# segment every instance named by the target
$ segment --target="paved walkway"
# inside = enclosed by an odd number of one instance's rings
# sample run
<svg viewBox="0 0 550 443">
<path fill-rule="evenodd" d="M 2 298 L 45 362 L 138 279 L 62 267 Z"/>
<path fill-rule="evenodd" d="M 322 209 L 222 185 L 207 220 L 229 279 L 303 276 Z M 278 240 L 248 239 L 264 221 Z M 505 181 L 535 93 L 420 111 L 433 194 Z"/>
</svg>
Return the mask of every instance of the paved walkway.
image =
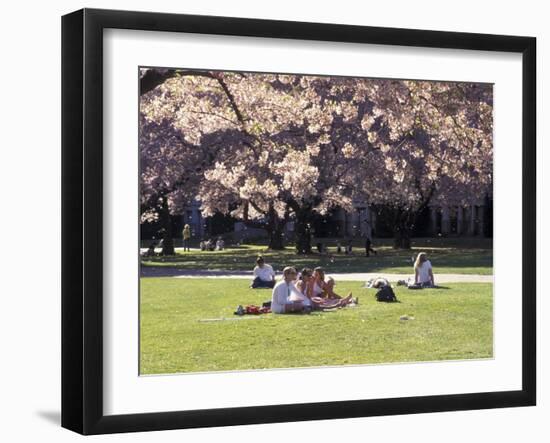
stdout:
<svg viewBox="0 0 550 443">
<path fill-rule="evenodd" d="M 252 273 L 243 271 L 231 271 L 221 270 L 217 271 L 211 270 L 189 270 L 170 267 L 159 267 L 141 266 L 141 277 L 163 277 L 186 278 L 224 278 L 247 279 L 252 279 Z M 413 277 L 412 273 L 408 274 L 372 273 L 329 273 L 328 275 L 332 277 L 336 280 L 347 281 L 362 281 L 366 282 L 372 278 L 382 277 L 387 279 L 391 282 L 396 282 L 399 280 L 406 280 Z M 442 283 L 471 283 L 469 282 L 489 283 L 493 283 L 493 275 L 463 274 L 443 274 L 435 273 L 435 279 L 437 284 Z"/>
</svg>

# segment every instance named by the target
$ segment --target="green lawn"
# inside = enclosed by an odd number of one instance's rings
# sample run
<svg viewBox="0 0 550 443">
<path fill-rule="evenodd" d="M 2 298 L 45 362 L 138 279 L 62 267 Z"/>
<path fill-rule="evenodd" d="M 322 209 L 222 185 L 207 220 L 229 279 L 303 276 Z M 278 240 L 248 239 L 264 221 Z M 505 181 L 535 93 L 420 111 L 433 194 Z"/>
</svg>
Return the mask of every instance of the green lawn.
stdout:
<svg viewBox="0 0 550 443">
<path fill-rule="evenodd" d="M 414 241 L 412 250 L 394 250 L 390 245 L 390 241 L 377 241 L 374 246 L 378 252 L 377 256 L 365 257 L 360 243 L 356 242 L 353 255 L 336 254 L 335 242 L 328 243 L 330 255 L 320 255 L 316 253 L 306 256 L 296 255 L 293 247 L 289 246 L 283 251 L 266 251 L 265 245 L 244 245 L 229 248 L 223 251 L 201 252 L 202 251 L 180 252 L 171 257 L 142 258 L 142 264 L 146 266 L 169 266 L 184 269 L 229 270 L 252 270 L 257 254 L 262 254 L 275 270 L 281 270 L 289 264 L 298 268 L 322 266 L 330 272 L 379 272 L 412 273 L 412 257 L 421 251 L 427 252 L 437 273 L 483 274 L 488 275 L 492 274 L 492 245 L 489 239 L 419 239 Z"/>
<path fill-rule="evenodd" d="M 140 369 L 142 374 L 149 374 L 295 367 L 457 359 L 489 358 L 493 356 L 492 284 L 447 284 L 448 289 L 431 289 L 413 291 L 398 287 L 395 292 L 402 303 L 379 303 L 374 300 L 374 290 L 361 288 L 361 282 L 338 282 L 337 291 L 343 293 L 352 290 L 360 299 L 360 306 L 324 313 L 316 312 L 309 315 L 268 315 L 236 317 L 232 314 L 238 304 L 260 304 L 270 298 L 271 290 L 248 290 L 248 280 L 229 279 L 141 278 L 140 340 Z M 403 314 L 415 318 L 410 320 L 399 320 Z"/>
</svg>

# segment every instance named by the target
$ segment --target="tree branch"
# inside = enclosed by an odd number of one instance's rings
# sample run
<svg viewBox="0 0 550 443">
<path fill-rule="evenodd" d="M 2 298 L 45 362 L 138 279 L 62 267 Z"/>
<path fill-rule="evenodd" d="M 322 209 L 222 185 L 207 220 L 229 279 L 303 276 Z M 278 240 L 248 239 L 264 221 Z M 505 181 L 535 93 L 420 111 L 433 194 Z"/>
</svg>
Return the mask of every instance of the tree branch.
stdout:
<svg viewBox="0 0 550 443">
<path fill-rule="evenodd" d="M 174 70 L 166 70 L 164 73 L 156 69 L 149 69 L 140 79 L 140 95 L 143 95 L 151 91 L 163 83 L 170 78 L 174 77 L 176 74 Z"/>
<path fill-rule="evenodd" d="M 235 114 L 242 126 L 243 124 L 243 128 L 244 130 L 244 126 L 245 120 L 236 103 L 235 99 L 233 95 L 226 84 L 223 79 L 219 78 L 216 78 L 216 79 L 224 91 Z"/>
</svg>

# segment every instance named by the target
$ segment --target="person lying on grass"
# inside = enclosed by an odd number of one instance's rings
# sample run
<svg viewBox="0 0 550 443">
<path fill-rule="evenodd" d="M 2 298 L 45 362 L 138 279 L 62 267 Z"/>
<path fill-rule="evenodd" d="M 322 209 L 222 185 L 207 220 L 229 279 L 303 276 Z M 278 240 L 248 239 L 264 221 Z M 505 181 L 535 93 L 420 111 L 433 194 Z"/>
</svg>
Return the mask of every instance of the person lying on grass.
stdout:
<svg viewBox="0 0 550 443">
<path fill-rule="evenodd" d="M 312 270 L 308 268 L 304 268 L 301 273 L 301 278 L 296 285 L 296 288 L 306 297 L 310 300 L 313 308 L 319 310 L 343 307 L 353 302 L 357 302 L 353 299 L 351 291 L 346 298 L 330 299 L 324 298 L 315 294 L 314 289 L 315 285 L 315 281 Z"/>
<path fill-rule="evenodd" d="M 342 299 L 342 297 L 334 292 L 335 280 L 331 277 L 326 278 L 324 270 L 322 267 L 315 267 L 313 274 L 313 286 L 312 290 L 314 296 L 319 297 L 331 299 Z"/>
<path fill-rule="evenodd" d="M 259 256 L 256 261 L 256 265 L 253 271 L 254 278 L 251 284 L 250 288 L 273 288 L 275 285 L 275 273 L 271 265 L 266 264 L 263 257 Z"/>
<path fill-rule="evenodd" d="M 434 277 L 432 267 L 430 260 L 428 260 L 426 252 L 420 252 L 414 264 L 415 277 L 414 284 L 407 287 L 410 289 L 433 288 L 435 285 Z"/>
<path fill-rule="evenodd" d="M 283 271 L 283 280 L 275 285 L 272 292 L 271 311 L 277 314 L 310 312 L 312 307 L 311 301 L 297 289 L 294 282 L 297 277 L 297 272 L 295 268 L 291 267 L 285 267 Z"/>
</svg>

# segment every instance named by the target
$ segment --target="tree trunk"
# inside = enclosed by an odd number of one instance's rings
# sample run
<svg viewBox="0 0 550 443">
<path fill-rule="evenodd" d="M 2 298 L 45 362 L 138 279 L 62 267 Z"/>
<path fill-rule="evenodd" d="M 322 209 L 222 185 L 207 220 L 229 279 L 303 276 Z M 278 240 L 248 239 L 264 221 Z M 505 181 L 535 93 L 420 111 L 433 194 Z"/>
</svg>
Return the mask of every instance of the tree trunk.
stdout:
<svg viewBox="0 0 550 443">
<path fill-rule="evenodd" d="M 394 249 L 411 249 L 411 245 L 410 232 L 406 229 L 396 229 L 394 237 Z"/>
<path fill-rule="evenodd" d="M 174 242 L 172 235 L 172 224 L 168 206 L 168 202 L 166 197 L 162 197 L 162 201 L 160 211 L 161 230 L 162 240 L 162 250 L 161 255 L 165 256 L 170 255 L 175 255 Z"/>
<path fill-rule="evenodd" d="M 435 183 L 432 183 L 429 192 L 422 197 L 421 204 L 413 208 L 400 207 L 394 208 L 394 249 L 411 249 L 411 239 L 412 231 L 422 211 L 427 208 L 436 189 Z M 420 192 L 420 184 L 417 184 L 419 190 Z"/>
<path fill-rule="evenodd" d="M 416 218 L 414 214 L 409 210 L 397 209 L 395 218 L 394 227 L 394 249 L 411 249 L 411 233 L 414 222 Z"/>
<path fill-rule="evenodd" d="M 286 223 L 286 219 L 281 219 L 276 212 L 272 206 L 268 213 L 268 222 L 266 228 L 269 238 L 269 242 L 268 249 L 273 250 L 284 250 L 284 243 L 283 234 Z"/>
<path fill-rule="evenodd" d="M 284 250 L 284 230 L 289 217 L 288 212 L 286 212 L 284 218 L 281 219 L 275 210 L 273 204 L 271 204 L 267 212 L 262 212 L 261 209 L 254 208 L 265 216 L 265 222 L 251 221 L 248 217 L 248 202 L 244 207 L 244 213 L 243 218 L 246 224 L 251 227 L 265 229 L 266 232 L 269 239 L 268 249 L 273 250 Z"/>
<path fill-rule="evenodd" d="M 270 229 L 269 230 L 269 242 L 268 249 L 273 250 L 284 250 L 283 229 L 283 225 L 278 224 Z"/>
<path fill-rule="evenodd" d="M 312 252 L 311 247 L 311 210 L 308 208 L 301 208 L 296 214 L 295 232 L 296 236 L 296 250 L 298 254 L 309 254 Z"/>
</svg>

